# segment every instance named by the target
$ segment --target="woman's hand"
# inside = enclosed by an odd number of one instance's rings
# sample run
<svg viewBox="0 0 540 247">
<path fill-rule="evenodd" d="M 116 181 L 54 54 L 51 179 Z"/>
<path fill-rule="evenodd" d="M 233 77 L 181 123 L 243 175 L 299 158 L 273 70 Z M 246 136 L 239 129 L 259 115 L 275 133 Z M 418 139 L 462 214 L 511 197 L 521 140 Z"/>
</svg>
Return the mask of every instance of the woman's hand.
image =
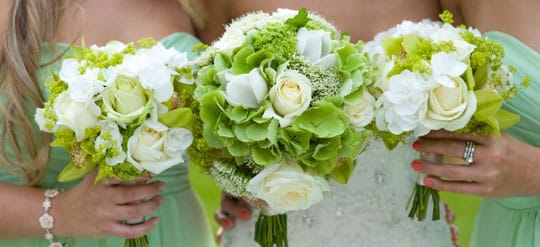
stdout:
<svg viewBox="0 0 540 247">
<path fill-rule="evenodd" d="M 61 193 L 54 200 L 51 209 L 51 214 L 54 216 L 55 222 L 53 230 L 56 235 L 63 236 L 89 237 L 94 238 L 110 236 L 116 236 L 124 238 L 134 238 L 142 236 L 149 232 L 158 223 L 158 218 L 154 217 L 140 224 L 134 225 L 126 225 L 121 222 L 124 220 L 143 217 L 156 210 L 162 202 L 162 198 L 159 194 L 163 186 L 162 182 L 145 183 L 151 177 L 146 177 L 141 179 L 138 184 L 127 185 L 119 183 L 110 179 L 105 182 L 94 184 L 96 173 L 94 172 L 83 180 L 76 186 L 71 189 Z"/>
<path fill-rule="evenodd" d="M 244 198 L 235 198 L 223 193 L 221 199 L 221 204 L 220 208 L 216 211 L 214 215 L 215 219 L 221 226 L 218 230 L 218 232 L 216 237 L 219 243 L 220 242 L 224 229 L 234 229 L 236 219 L 238 218 L 244 221 L 250 220 L 252 215 L 252 206 L 264 205 L 264 202 L 260 201 L 251 201 Z"/>
<path fill-rule="evenodd" d="M 476 144 L 473 156 L 474 160 L 470 165 L 457 164 L 460 162 L 453 162 L 449 164 L 440 164 L 432 163 L 426 160 L 414 160 L 411 168 L 429 175 L 424 180 L 424 185 L 440 190 L 466 194 L 473 194 L 488 197 L 502 197 L 520 195 L 540 195 L 540 170 L 538 166 L 540 162 L 540 149 L 531 146 L 505 134 L 498 137 L 493 135 L 483 136 L 468 134 L 455 134 L 445 131 L 434 131 L 414 142 L 413 147 L 416 151 L 427 153 L 433 153 L 462 159 L 465 151 L 466 141 L 471 141 Z"/>
</svg>

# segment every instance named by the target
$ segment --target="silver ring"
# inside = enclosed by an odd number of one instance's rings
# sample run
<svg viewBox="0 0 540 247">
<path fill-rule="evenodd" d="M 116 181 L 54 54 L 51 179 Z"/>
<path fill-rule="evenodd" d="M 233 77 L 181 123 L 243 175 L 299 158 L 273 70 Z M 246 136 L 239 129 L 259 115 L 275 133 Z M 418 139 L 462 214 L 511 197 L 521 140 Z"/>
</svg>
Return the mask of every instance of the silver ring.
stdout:
<svg viewBox="0 0 540 247">
<path fill-rule="evenodd" d="M 107 185 L 105 186 L 110 186 L 110 184 L 107 179 L 108 178 L 104 178 L 103 180 L 103 184 Z"/>
<path fill-rule="evenodd" d="M 463 160 L 470 164 L 474 162 L 474 155 L 475 147 L 475 143 L 469 140 L 465 142 L 466 146 L 465 145 L 465 150 L 463 156 Z"/>
</svg>

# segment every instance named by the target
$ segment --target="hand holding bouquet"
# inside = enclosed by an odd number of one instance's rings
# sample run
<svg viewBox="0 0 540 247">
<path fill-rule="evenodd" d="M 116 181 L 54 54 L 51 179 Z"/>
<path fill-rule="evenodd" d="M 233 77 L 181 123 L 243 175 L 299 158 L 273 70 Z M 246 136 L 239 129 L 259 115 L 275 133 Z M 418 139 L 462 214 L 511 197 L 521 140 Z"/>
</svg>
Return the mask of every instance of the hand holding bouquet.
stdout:
<svg viewBox="0 0 540 247">
<path fill-rule="evenodd" d="M 424 135 L 430 131 L 442 129 L 459 133 L 490 134 L 499 134 L 501 129 L 510 127 L 519 120 L 519 116 L 501 109 L 503 102 L 514 96 L 517 88 L 511 82 L 511 70 L 501 64 L 504 53 L 502 46 L 481 36 L 476 29 L 452 26 L 452 15 L 448 11 L 440 15 L 444 23 L 427 21 L 417 23 L 406 21 L 387 31 L 379 34 L 374 41 L 367 45 L 381 71 L 381 76 L 377 83 L 382 93 L 377 102 L 376 119 L 376 126 L 388 147 L 392 148 L 406 136 L 411 134 L 416 137 Z M 439 200 L 438 191 L 422 186 L 423 176 L 420 176 L 412 197 L 412 205 L 409 216 L 422 220 L 426 217 L 430 196 L 434 205 L 433 220 L 439 219 Z"/>
<path fill-rule="evenodd" d="M 223 151 L 220 159 L 199 162 L 228 194 L 255 199 L 262 199 L 267 203 L 256 225 L 256 241 L 263 246 L 286 246 L 286 212 L 306 209 L 323 199 L 323 192 L 330 190 L 326 178 L 331 177 L 341 182 L 346 182 L 354 167 L 354 160 L 370 133 L 363 128 L 373 120 L 374 99 L 370 93 L 373 74 L 371 63 L 361 43 L 351 44 L 348 36 L 340 33 L 330 24 L 318 16 L 309 13 L 304 9 L 296 11 L 282 9 L 271 14 L 261 13 L 249 14 L 231 23 L 222 37 L 203 53 L 198 62 L 199 68 L 195 98 L 200 102 L 200 116 L 203 126 L 201 132 L 206 146 Z"/>
<path fill-rule="evenodd" d="M 44 107 L 37 109 L 35 119 L 41 130 L 55 134 L 55 139 L 51 145 L 62 147 L 70 153 L 72 160 L 59 175 L 58 180 L 62 182 L 80 178 L 97 167 L 98 171 L 95 183 L 109 177 L 125 181 L 134 180 L 149 172 L 157 174 L 174 165 L 185 162 L 186 151 L 192 142 L 193 138 L 190 128 L 192 117 L 190 107 L 182 107 L 191 101 L 191 92 L 194 88 L 193 82 L 187 78 L 183 78 L 184 70 L 189 70 L 186 54 L 180 53 L 173 49 L 165 49 L 163 45 L 151 39 L 144 39 L 139 42 L 141 48 L 137 49 L 134 45 L 113 41 L 102 47 L 93 46 L 89 48 L 73 47 L 73 54 L 63 60 L 60 71 L 47 79 L 46 85 L 50 92 L 50 96 Z M 146 246 L 147 242 L 145 238 L 127 240 L 126 246 Z"/>
</svg>

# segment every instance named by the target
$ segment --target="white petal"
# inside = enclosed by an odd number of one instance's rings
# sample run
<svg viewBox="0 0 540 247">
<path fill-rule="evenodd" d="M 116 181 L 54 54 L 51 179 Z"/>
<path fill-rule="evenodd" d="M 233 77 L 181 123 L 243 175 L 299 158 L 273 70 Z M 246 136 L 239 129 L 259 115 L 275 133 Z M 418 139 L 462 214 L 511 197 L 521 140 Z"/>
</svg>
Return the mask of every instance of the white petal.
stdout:
<svg viewBox="0 0 540 247">
<path fill-rule="evenodd" d="M 155 99 L 161 102 L 167 101 L 173 96 L 174 90 L 171 80 L 171 76 L 170 72 L 166 67 L 162 66 L 156 67 L 150 67 L 143 69 L 139 75 L 139 79 L 142 85 L 145 89 L 149 89 L 153 91 Z"/>
<path fill-rule="evenodd" d="M 257 109 L 259 106 L 258 102 L 254 94 L 249 81 L 248 74 L 243 74 L 238 76 L 231 76 L 231 81 L 227 84 L 226 88 L 226 92 L 227 100 L 231 105 L 235 106 L 240 105 L 249 108 Z"/>
<path fill-rule="evenodd" d="M 432 56 L 431 63 L 433 70 L 433 76 L 444 75 L 448 75 L 452 77 L 457 77 L 463 74 L 467 68 L 466 64 L 460 61 L 456 54 L 454 53 L 447 54 L 447 53 L 440 52 Z"/>
<path fill-rule="evenodd" d="M 257 101 L 257 105 L 259 105 L 263 98 L 267 95 L 268 91 L 268 85 L 267 85 L 265 80 L 264 79 L 261 75 L 258 69 L 254 69 L 250 71 L 249 76 L 249 82 L 252 89 L 252 92 L 255 97 Z"/>
</svg>

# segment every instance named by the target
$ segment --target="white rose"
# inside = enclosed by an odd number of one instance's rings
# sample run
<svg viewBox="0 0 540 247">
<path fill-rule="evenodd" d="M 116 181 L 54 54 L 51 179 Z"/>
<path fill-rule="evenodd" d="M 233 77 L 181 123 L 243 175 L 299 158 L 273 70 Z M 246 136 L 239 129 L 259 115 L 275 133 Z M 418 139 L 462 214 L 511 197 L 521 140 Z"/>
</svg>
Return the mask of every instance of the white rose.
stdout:
<svg viewBox="0 0 540 247">
<path fill-rule="evenodd" d="M 436 86 L 429 91 L 428 109 L 422 124 L 431 129 L 439 129 L 443 128 L 447 130 L 452 131 L 463 128 L 470 119 L 476 110 L 476 99 L 473 91 L 469 91 L 466 83 L 460 76 L 466 71 L 467 65 L 461 62 L 457 54 L 453 53 L 448 54 L 444 53 L 438 53 L 432 56 L 431 64 L 432 70 L 432 80 L 436 82 Z"/>
<path fill-rule="evenodd" d="M 93 101 L 87 102 L 80 102 L 72 99 L 68 92 L 63 92 L 55 99 L 53 108 L 57 118 L 57 126 L 64 126 L 74 131 L 76 136 L 77 141 L 81 141 L 85 139 L 85 130 L 88 128 L 92 128 L 96 126 L 98 119 L 101 113 L 100 109 Z"/>
<path fill-rule="evenodd" d="M 157 174 L 174 165 L 184 162 L 183 156 L 187 148 L 191 144 L 193 137 L 190 131 L 185 129 L 177 128 L 170 129 L 161 123 L 157 122 L 146 121 L 143 125 L 136 129 L 134 133 L 128 141 L 128 145 L 127 160 L 140 170 L 146 170 L 151 172 Z"/>
<path fill-rule="evenodd" d="M 256 109 L 260 107 L 260 103 L 267 94 L 268 92 L 268 87 L 265 80 L 261 75 L 258 68 L 254 68 L 247 74 L 234 75 L 228 71 L 224 71 L 224 75 L 220 75 L 226 85 L 225 91 L 227 102 L 233 106 L 241 105 L 247 108 Z"/>
<path fill-rule="evenodd" d="M 331 33 L 321 30 L 308 30 L 305 28 L 301 28 L 297 34 L 297 41 L 296 49 L 299 54 L 315 64 L 319 66 L 323 69 L 329 68 L 335 65 L 336 59 L 337 58 L 335 54 L 330 54 L 332 47 L 332 43 L 330 37 Z"/>
<path fill-rule="evenodd" d="M 268 107 L 263 115 L 264 118 L 274 118 L 279 120 L 281 126 L 284 127 L 291 124 L 293 118 L 302 114 L 309 106 L 311 102 L 311 94 L 312 86 L 310 81 L 303 75 L 293 70 L 287 70 L 277 75 L 275 85 L 270 89 L 269 96 L 271 107 Z"/>
<path fill-rule="evenodd" d="M 352 124 L 355 128 L 360 129 L 364 127 L 372 121 L 374 117 L 374 113 L 375 99 L 367 90 L 364 90 L 363 97 L 357 102 L 350 104 L 345 104 L 344 111 L 348 116 Z"/>
<path fill-rule="evenodd" d="M 279 163 L 270 166 L 266 168 L 249 181 L 246 187 L 247 191 L 251 193 L 256 198 L 264 200 L 269 205 L 269 214 L 280 214 L 295 210 L 303 210 L 309 208 L 323 199 L 323 191 L 329 191 L 329 186 L 326 180 L 321 176 L 312 175 L 303 171 L 299 165 L 291 161 L 284 160 Z"/>
</svg>

